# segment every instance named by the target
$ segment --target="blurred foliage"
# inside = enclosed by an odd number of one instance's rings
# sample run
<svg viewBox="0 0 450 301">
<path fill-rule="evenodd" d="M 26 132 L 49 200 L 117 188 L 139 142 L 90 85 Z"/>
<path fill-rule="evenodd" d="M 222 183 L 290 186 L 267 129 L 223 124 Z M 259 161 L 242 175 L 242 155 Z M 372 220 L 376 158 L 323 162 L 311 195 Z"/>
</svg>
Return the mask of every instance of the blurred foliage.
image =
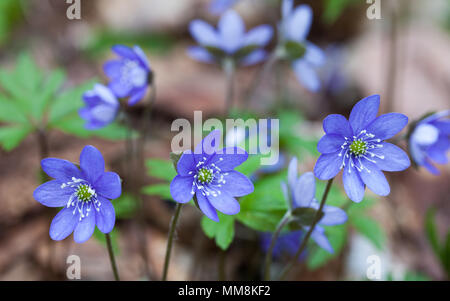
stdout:
<svg viewBox="0 0 450 301">
<path fill-rule="evenodd" d="M 89 81 L 74 88 L 61 91 L 67 74 L 62 70 L 55 70 L 45 74 L 36 64 L 28 53 L 24 52 L 18 56 L 14 69 L 10 71 L 0 69 L 0 85 L 4 93 L 0 93 L 0 122 L 4 123 L 0 128 L 0 144 L 7 151 L 14 149 L 28 135 L 38 130 L 43 131 L 55 129 L 83 138 L 94 136 L 112 140 L 125 139 L 127 135 L 127 128 L 115 123 L 96 131 L 90 131 L 84 128 L 84 121 L 78 115 L 79 109 L 85 105 L 82 99 L 82 94 L 93 86 L 93 81 Z"/>
<path fill-rule="evenodd" d="M 386 280 L 389 281 L 431 281 L 430 277 L 427 276 L 427 275 L 417 272 L 407 271 L 403 277 L 402 279 L 395 279 L 392 273 L 389 273 Z"/>
<path fill-rule="evenodd" d="M 90 56 L 94 58 L 102 55 L 106 52 L 110 51 L 112 46 L 119 44 L 128 45 L 138 45 L 143 49 L 148 51 L 156 55 L 160 55 L 165 54 L 173 48 L 176 42 L 174 38 L 169 35 L 163 33 L 131 34 L 129 32 L 125 33 L 106 31 L 101 31 L 92 37 L 84 48 L 84 51 Z"/>
<path fill-rule="evenodd" d="M 17 0 L 1 0 L 0 3 L 0 45 L 6 43 L 10 36 L 15 25 L 23 18 L 23 14 L 22 5 L 26 5 L 26 2 Z"/>
<path fill-rule="evenodd" d="M 440 261 L 442 268 L 449 279 L 450 277 L 450 229 L 447 233 L 445 239 L 441 242 L 438 231 L 436 223 L 436 210 L 432 208 L 427 210 L 425 218 L 425 232 L 430 244 L 433 251 L 436 257 Z"/>
<path fill-rule="evenodd" d="M 358 0 L 323 0 L 324 2 L 324 12 L 322 16 L 323 19 L 325 23 L 330 24 L 330 25 L 337 21 L 342 14 L 343 14 L 345 10 L 352 6 L 358 4 L 360 4 L 364 1 Z"/>
<path fill-rule="evenodd" d="M 114 228 L 110 233 L 111 243 L 115 256 L 118 256 L 120 253 L 120 248 L 118 243 L 120 231 L 116 228 Z M 105 234 L 103 233 L 96 227 L 93 234 L 94 239 L 95 239 L 102 244 L 106 248 L 107 245 L 106 240 Z"/>
</svg>

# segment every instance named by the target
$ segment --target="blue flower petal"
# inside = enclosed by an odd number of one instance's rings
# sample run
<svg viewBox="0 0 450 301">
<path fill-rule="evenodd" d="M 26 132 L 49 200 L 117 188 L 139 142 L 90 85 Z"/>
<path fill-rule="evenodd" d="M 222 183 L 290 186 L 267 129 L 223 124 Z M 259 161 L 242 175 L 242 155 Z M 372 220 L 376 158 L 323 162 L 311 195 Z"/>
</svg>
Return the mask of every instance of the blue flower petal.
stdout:
<svg viewBox="0 0 450 301">
<path fill-rule="evenodd" d="M 197 201 L 198 204 L 201 211 L 209 218 L 214 221 L 219 222 L 219 220 L 216 209 L 212 206 L 206 197 L 202 195 L 201 191 L 197 191 L 196 195 Z"/>
<path fill-rule="evenodd" d="M 431 173 L 435 175 L 439 175 L 440 173 L 438 169 L 432 164 L 428 158 L 425 158 L 423 162 L 423 166 Z"/>
<path fill-rule="evenodd" d="M 92 146 L 89 145 L 84 147 L 80 155 L 80 165 L 81 169 L 86 177 L 86 181 L 87 180 L 91 183 L 95 183 L 98 178 L 104 173 L 105 167 L 105 163 L 102 155 L 99 150 Z"/>
<path fill-rule="evenodd" d="M 127 96 L 133 88 L 133 87 L 130 83 L 126 82 L 123 82 L 119 80 L 114 80 L 110 82 L 108 86 L 110 89 L 114 94 L 115 95 L 120 98 L 123 98 Z"/>
<path fill-rule="evenodd" d="M 221 48 L 228 53 L 232 54 L 236 51 L 243 46 L 245 31 L 245 26 L 243 20 L 234 10 L 230 10 L 223 14 L 218 23 L 218 30 L 221 37 Z"/>
<path fill-rule="evenodd" d="M 326 57 L 324 52 L 317 46 L 309 42 L 306 42 L 306 52 L 304 58 L 307 62 L 314 66 L 318 67 L 324 65 L 326 61 Z"/>
<path fill-rule="evenodd" d="M 207 195 L 207 198 L 213 207 L 219 211 L 225 214 L 230 215 L 234 215 L 240 212 L 240 206 L 238 201 L 233 197 L 225 191 L 221 191 L 221 193 L 219 194 L 211 195 L 213 194 Z"/>
<path fill-rule="evenodd" d="M 99 230 L 103 233 L 109 233 L 113 230 L 115 222 L 115 211 L 114 207 L 111 202 L 107 199 L 100 196 L 99 195 L 98 199 L 101 205 L 99 206 L 100 210 L 99 211 L 95 210 L 95 218 L 96 224 Z"/>
<path fill-rule="evenodd" d="M 188 48 L 187 53 L 189 56 L 195 60 L 206 63 L 214 63 L 215 61 L 214 57 L 204 48 L 199 46 L 192 46 Z"/>
<path fill-rule="evenodd" d="M 119 176 L 119 175 L 114 172 L 104 172 L 97 180 L 94 185 L 94 187 L 97 193 L 109 199 L 115 199 L 120 197 L 122 191 L 121 184 L 121 180 Z"/>
<path fill-rule="evenodd" d="M 308 5 L 300 5 L 295 8 L 293 13 L 289 17 L 288 24 L 287 22 L 288 39 L 299 42 L 304 41 L 309 33 L 312 21 L 313 15 L 312 8 Z"/>
<path fill-rule="evenodd" d="M 144 87 L 139 88 L 135 93 L 131 95 L 128 101 L 128 105 L 131 106 L 135 105 L 137 103 L 141 100 L 143 99 L 146 94 L 147 90 L 147 86 L 142 86 Z"/>
<path fill-rule="evenodd" d="M 445 135 L 441 134 L 437 142 L 432 145 L 427 149 L 427 153 L 430 158 L 437 163 L 441 164 L 445 164 L 448 162 L 447 155 L 447 151 L 449 150 L 450 146 L 450 140 L 447 135 Z"/>
<path fill-rule="evenodd" d="M 217 15 L 221 14 L 227 10 L 229 8 L 234 5 L 237 1 L 238 0 L 212 0 L 209 6 L 209 10 L 211 14 Z"/>
<path fill-rule="evenodd" d="M 342 163 L 342 157 L 339 157 L 339 150 L 338 152 L 327 154 L 322 154 L 318 159 L 315 165 L 314 169 L 314 173 L 316 177 L 322 180 L 328 180 L 334 177 L 339 173 Z"/>
<path fill-rule="evenodd" d="M 240 165 L 248 159 L 248 153 L 244 150 L 238 147 L 228 147 L 221 150 L 217 151 L 217 153 L 212 157 L 210 162 L 215 164 L 217 166 L 224 172 L 231 171 L 236 167 Z"/>
<path fill-rule="evenodd" d="M 372 95 L 361 100 L 355 104 L 351 112 L 349 119 L 352 128 L 355 135 L 365 129 L 370 123 L 374 121 L 377 115 L 379 109 L 380 101 L 380 95 Z"/>
<path fill-rule="evenodd" d="M 256 27 L 251 30 L 246 34 L 245 35 L 243 44 L 246 46 L 251 45 L 256 45 L 262 47 L 268 44 L 270 41 L 273 35 L 273 30 L 271 26 L 267 25 L 261 25 Z"/>
<path fill-rule="evenodd" d="M 315 178 L 313 172 L 307 172 L 300 176 L 295 185 L 293 193 L 294 195 L 294 207 L 309 207 L 315 196 L 316 191 Z"/>
<path fill-rule="evenodd" d="M 42 160 L 41 161 L 41 166 L 45 173 L 49 176 L 55 179 L 65 182 L 71 181 L 72 177 L 74 177 L 79 179 L 83 178 L 80 170 L 72 163 L 66 160 L 59 159 L 55 158 L 47 158 Z"/>
<path fill-rule="evenodd" d="M 259 49 L 252 52 L 248 55 L 243 58 L 240 62 L 240 65 L 244 66 L 248 66 L 256 64 L 261 62 L 265 60 L 267 56 L 267 52 L 265 50 Z"/>
<path fill-rule="evenodd" d="M 349 138 L 353 136 L 353 132 L 351 127 L 350 124 L 345 117 L 339 114 L 331 114 L 326 117 L 323 122 L 323 128 L 326 134 L 339 134 L 345 137 Z"/>
<path fill-rule="evenodd" d="M 319 141 L 317 146 L 317 150 L 321 153 L 333 153 L 337 151 L 341 150 L 341 146 L 345 143 L 345 140 L 343 136 L 339 134 L 325 134 Z"/>
<path fill-rule="evenodd" d="M 124 58 L 131 60 L 136 60 L 137 58 L 137 57 L 134 51 L 130 47 L 122 45 L 116 45 L 112 47 L 112 51 L 114 52 L 121 57 Z"/>
<path fill-rule="evenodd" d="M 79 221 L 74 230 L 74 241 L 78 243 L 82 243 L 86 241 L 91 237 L 94 232 L 95 228 L 96 218 L 95 210 L 92 205 L 90 211 L 90 212 L 84 216 L 81 221 Z"/>
<path fill-rule="evenodd" d="M 117 80 L 120 79 L 121 75 L 121 70 L 123 66 L 123 62 L 119 60 L 112 60 L 107 62 L 103 65 L 103 69 L 105 73 L 109 78 L 113 80 Z"/>
<path fill-rule="evenodd" d="M 144 52 L 139 46 L 135 45 L 133 48 L 133 50 L 135 53 L 139 61 L 144 68 L 148 71 L 150 70 L 150 64 L 147 58 L 147 57 Z"/>
<path fill-rule="evenodd" d="M 314 69 L 305 59 L 300 59 L 293 62 L 292 64 L 297 80 L 307 88 L 310 92 L 316 92 L 320 89 L 321 85 L 318 75 Z"/>
<path fill-rule="evenodd" d="M 199 44 L 203 46 L 219 47 L 220 42 L 219 41 L 218 34 L 214 28 L 209 24 L 204 21 L 200 20 L 194 20 L 189 24 L 189 29 L 192 36 L 197 42 Z"/>
<path fill-rule="evenodd" d="M 433 124 L 437 129 L 438 127 L 439 132 L 446 135 L 450 135 L 450 121 L 448 120 L 439 120 L 441 121 L 437 121 L 433 122 Z"/>
<path fill-rule="evenodd" d="M 333 247 L 331 245 L 328 239 L 325 234 L 325 230 L 321 227 L 316 225 L 316 226 L 311 235 L 311 238 L 323 249 L 330 253 L 334 253 Z"/>
<path fill-rule="evenodd" d="M 374 134 L 377 139 L 385 140 L 391 138 L 401 131 L 408 123 L 408 117 L 402 114 L 398 113 L 388 113 L 380 116 L 376 118 L 373 122 L 368 125 L 366 129 L 368 133 Z"/>
<path fill-rule="evenodd" d="M 320 225 L 330 226 L 339 225 L 344 223 L 347 221 L 348 217 L 345 211 L 342 209 L 338 207 L 330 206 L 325 205 L 323 209 L 324 215 L 320 221 L 319 222 Z"/>
<path fill-rule="evenodd" d="M 220 145 L 222 141 L 222 133 L 221 131 L 216 129 L 212 131 L 195 147 L 194 152 L 197 162 L 203 160 L 204 156 L 208 157 L 214 154 Z"/>
<path fill-rule="evenodd" d="M 345 191 L 347 195 L 352 201 L 357 203 L 361 202 L 364 196 L 365 188 L 364 184 L 359 175 L 359 172 L 348 163 L 344 166 L 343 177 L 343 182 Z"/>
<path fill-rule="evenodd" d="M 382 196 L 387 196 L 390 192 L 390 187 L 388 182 L 382 171 L 373 163 L 366 160 L 367 159 L 361 159 L 362 162 L 365 168 L 360 171 L 359 174 L 362 180 L 367 186 L 371 190 L 376 194 Z"/>
<path fill-rule="evenodd" d="M 395 171 L 401 171 L 407 169 L 410 165 L 410 161 L 408 155 L 400 148 L 390 143 L 383 142 L 381 148 L 376 148 L 369 151 L 379 157 L 373 157 L 370 159 L 376 161 L 376 165 L 380 170 L 392 172 Z M 383 159 L 379 158 L 382 157 Z"/>
<path fill-rule="evenodd" d="M 170 185 L 170 192 L 172 197 L 176 202 L 181 203 L 185 203 L 189 202 L 192 198 L 193 194 L 191 193 L 193 190 L 193 183 L 194 181 L 193 176 L 183 176 L 177 175 L 172 181 Z"/>
<path fill-rule="evenodd" d="M 191 150 L 186 150 L 181 156 L 177 164 L 177 172 L 182 176 L 188 176 L 190 172 L 194 171 L 196 165 L 195 161 L 194 156 Z"/>
<path fill-rule="evenodd" d="M 230 196 L 238 197 L 248 195 L 254 191 L 254 186 L 252 182 L 243 174 L 237 171 L 227 171 L 227 175 L 223 175 L 224 177 L 225 183 L 222 184 L 222 190 L 228 192 Z"/>
<path fill-rule="evenodd" d="M 283 0 L 282 3 L 281 11 L 282 13 L 282 18 L 284 19 L 288 17 L 292 12 L 293 10 L 294 4 L 293 0 Z"/>
<path fill-rule="evenodd" d="M 53 240 L 59 241 L 64 239 L 72 233 L 79 220 L 79 214 L 77 210 L 74 215 L 73 213 L 74 209 L 65 207 L 56 215 L 52 221 L 49 232 L 50 236 Z"/>
<path fill-rule="evenodd" d="M 62 207 L 66 206 L 74 190 L 69 187 L 65 188 L 61 188 L 62 182 L 58 180 L 52 180 L 41 185 L 34 190 L 33 195 L 34 199 L 40 203 L 48 207 Z"/>
<path fill-rule="evenodd" d="M 294 186 L 295 188 L 297 182 L 298 168 L 298 161 L 296 157 L 293 157 L 288 166 L 288 177 L 287 175 L 288 181 L 289 189 L 294 189 Z"/>
</svg>

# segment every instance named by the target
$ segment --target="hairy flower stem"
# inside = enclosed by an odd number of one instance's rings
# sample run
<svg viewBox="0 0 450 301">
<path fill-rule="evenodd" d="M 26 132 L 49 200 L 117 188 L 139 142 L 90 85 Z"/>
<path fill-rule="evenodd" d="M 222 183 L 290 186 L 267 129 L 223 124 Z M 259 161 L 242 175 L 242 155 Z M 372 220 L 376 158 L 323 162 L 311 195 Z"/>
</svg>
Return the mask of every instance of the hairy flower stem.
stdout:
<svg viewBox="0 0 450 301">
<path fill-rule="evenodd" d="M 114 277 L 116 281 L 120 281 L 118 270 L 116 264 L 115 258 L 111 242 L 110 234 L 109 233 L 105 234 L 105 235 L 107 246 L 108 251 L 111 265 L 113 271 Z"/>
<path fill-rule="evenodd" d="M 172 218 L 171 223 L 169 230 L 169 232 L 167 244 L 165 258 L 163 272 L 162 281 L 166 281 L 167 277 L 170 260 L 171 251 L 176 227 L 180 214 L 182 207 L 183 204 L 179 203 L 177 203 L 176 207 L 175 212 Z"/>
<path fill-rule="evenodd" d="M 310 237 L 315 227 L 320 220 L 321 218 L 321 213 L 326 202 L 327 197 L 333 182 L 334 178 L 328 180 L 319 208 L 316 213 L 314 220 L 309 229 L 299 248 L 294 256 L 291 261 L 280 274 L 279 280 L 283 280 L 288 274 L 290 270 L 294 267 L 297 262 L 300 255 L 302 254 L 306 247 Z"/>
<path fill-rule="evenodd" d="M 284 226 L 289 222 L 291 215 L 289 210 L 280 221 L 278 225 L 277 226 L 276 230 L 272 236 L 271 242 L 268 250 L 266 254 L 264 268 L 264 280 L 268 281 L 269 279 L 270 281 L 272 258 L 273 250 L 276 244 L 276 242 Z"/>
<path fill-rule="evenodd" d="M 223 66 L 226 78 L 226 91 L 225 100 L 224 115 L 225 119 L 229 114 L 233 104 L 234 95 L 234 91 L 235 87 L 234 88 L 235 80 L 235 69 L 234 62 L 231 60 L 225 60 L 223 64 Z"/>
</svg>

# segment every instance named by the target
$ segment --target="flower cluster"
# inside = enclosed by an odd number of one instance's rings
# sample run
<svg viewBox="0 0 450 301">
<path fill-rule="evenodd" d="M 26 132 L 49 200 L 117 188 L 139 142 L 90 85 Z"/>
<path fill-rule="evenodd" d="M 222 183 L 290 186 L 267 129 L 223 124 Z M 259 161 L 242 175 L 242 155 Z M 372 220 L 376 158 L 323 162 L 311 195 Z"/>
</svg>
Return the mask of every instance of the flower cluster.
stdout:
<svg viewBox="0 0 450 301">
<path fill-rule="evenodd" d="M 172 181 L 170 185 L 170 191 L 173 198 L 176 202 L 183 203 L 187 203 L 195 196 L 197 205 L 204 214 L 212 220 L 218 222 L 219 220 L 216 210 L 228 215 L 233 215 L 239 213 L 240 209 L 239 202 L 234 198 L 243 196 L 252 193 L 254 189 L 253 184 L 246 176 L 233 169 L 247 160 L 248 154 L 243 150 L 236 147 L 219 149 L 221 138 L 221 131 L 215 130 L 206 136 L 193 152 L 189 150 L 184 152 L 177 163 L 177 170 L 178 174 Z"/>
<path fill-rule="evenodd" d="M 315 198 L 316 191 L 314 174 L 310 172 L 305 173 L 299 177 L 297 177 L 297 159 L 295 158 L 291 160 L 288 169 L 288 190 L 292 200 L 292 205 L 293 209 L 298 208 L 311 208 L 319 211 L 319 203 Z M 333 253 L 333 249 L 326 236 L 324 228 L 321 226 L 330 226 L 344 224 L 347 220 L 347 215 L 344 210 L 337 207 L 325 205 L 322 210 L 323 215 L 314 228 L 311 234 L 312 239 L 322 248 L 328 252 Z M 310 227 L 306 226 L 304 230 L 308 231 Z"/>
<path fill-rule="evenodd" d="M 115 210 L 110 200 L 121 196 L 121 179 L 115 172 L 105 172 L 105 163 L 102 155 L 94 146 L 85 146 L 80 155 L 80 169 L 69 161 L 55 158 L 48 158 L 41 161 L 42 168 L 46 174 L 54 179 L 39 186 L 33 193 L 34 198 L 40 203 L 48 207 L 64 207 L 54 218 L 50 227 L 50 237 L 54 240 L 63 240 L 73 232 L 75 242 L 80 243 L 87 241 L 92 235 L 96 225 L 101 232 L 108 233 L 112 231 L 115 223 Z"/>
<path fill-rule="evenodd" d="M 131 47 L 120 45 L 112 46 L 112 51 L 118 55 L 120 59 L 107 61 L 104 65 L 104 72 L 111 79 L 108 87 L 97 83 L 92 90 L 87 92 L 82 96 L 86 106 L 81 108 L 79 112 L 81 118 L 86 119 L 86 128 L 90 130 L 95 130 L 106 126 L 113 122 L 118 114 L 120 107 L 118 99 L 124 98 L 128 98 L 128 105 L 132 106 L 139 102 L 146 94 L 148 86 L 152 79 L 152 72 L 148 61 L 144 53 L 141 48 L 137 46 Z"/>
<path fill-rule="evenodd" d="M 389 113 L 377 117 L 380 101 L 379 95 L 372 95 L 358 102 L 352 110 L 348 121 L 343 115 L 333 114 L 325 118 L 323 122 L 323 128 L 326 134 L 319 141 L 317 148 L 321 155 L 317 161 L 314 170 L 316 177 L 322 180 L 328 180 L 333 178 L 343 169 L 343 181 L 345 190 L 350 199 L 355 202 L 360 202 L 363 198 L 366 186 L 378 195 L 385 196 L 390 193 L 390 186 L 382 171 L 399 171 L 404 170 L 410 166 L 410 161 L 407 154 L 400 148 L 390 143 L 383 141 L 393 137 L 407 125 L 408 119 L 405 115 L 398 113 Z"/>
<path fill-rule="evenodd" d="M 217 30 L 209 24 L 201 20 L 195 20 L 190 23 L 190 33 L 200 46 L 193 46 L 188 49 L 188 54 L 194 59 L 202 62 L 223 64 L 225 59 L 231 59 L 235 64 L 246 65 L 252 65 L 260 62 L 266 58 L 267 54 L 262 48 L 268 44 L 272 37 L 273 31 L 271 27 L 267 25 L 261 25 L 253 29 L 246 33 L 244 23 L 240 16 L 235 12 L 231 10 L 228 11 L 220 18 Z"/>
<path fill-rule="evenodd" d="M 412 158 L 418 166 L 423 166 L 430 172 L 434 174 L 439 174 L 438 169 L 431 163 L 445 164 L 448 162 L 447 153 L 450 148 L 450 119 L 447 118 L 450 116 L 450 110 L 446 110 L 426 117 L 421 120 L 416 124 L 409 137 L 409 146 Z"/>
</svg>

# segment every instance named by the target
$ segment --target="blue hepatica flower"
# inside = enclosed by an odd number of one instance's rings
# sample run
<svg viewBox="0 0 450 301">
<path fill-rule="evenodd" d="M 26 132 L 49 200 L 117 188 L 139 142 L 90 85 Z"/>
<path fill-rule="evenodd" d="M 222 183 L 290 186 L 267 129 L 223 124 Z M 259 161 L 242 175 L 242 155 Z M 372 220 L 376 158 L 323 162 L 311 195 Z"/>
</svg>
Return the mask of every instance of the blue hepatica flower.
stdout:
<svg viewBox="0 0 450 301">
<path fill-rule="evenodd" d="M 81 108 L 79 112 L 80 117 L 86 121 L 85 127 L 90 130 L 94 130 L 102 128 L 108 125 L 114 121 L 117 115 L 120 106 L 119 102 L 116 97 L 109 88 L 101 84 L 96 84 L 93 89 L 84 93 L 83 98 L 85 103 L 85 107 Z"/>
<path fill-rule="evenodd" d="M 212 0 L 210 3 L 208 8 L 209 12 L 215 15 L 219 15 L 223 13 L 230 8 L 236 4 L 239 0 Z"/>
<path fill-rule="evenodd" d="M 75 242 L 80 243 L 87 241 L 92 235 L 96 225 L 101 232 L 108 233 L 112 231 L 115 223 L 115 213 L 114 208 L 110 200 L 118 198 L 121 194 L 121 179 L 115 172 L 105 172 L 105 163 L 101 153 L 94 146 L 85 146 L 80 155 L 80 169 L 72 163 L 65 160 L 54 158 L 42 159 L 41 165 L 46 174 L 55 179 L 41 185 L 34 191 L 33 195 L 36 200 L 47 207 L 64 207 L 54 218 L 50 227 L 50 237 L 54 240 L 63 240 L 73 232 Z"/>
<path fill-rule="evenodd" d="M 178 174 L 172 181 L 170 187 L 171 195 L 176 202 L 182 203 L 186 203 L 190 201 L 195 194 L 197 205 L 206 216 L 212 220 L 218 222 L 219 220 L 216 210 L 228 215 L 232 215 L 237 214 L 240 210 L 240 206 L 235 197 L 244 196 L 253 192 L 254 188 L 253 183 L 243 174 L 233 169 L 247 160 L 248 154 L 242 149 L 235 147 L 219 149 L 221 134 L 220 130 L 214 130 L 207 136 L 202 141 L 195 149 L 193 153 L 189 150 L 184 152 L 177 163 L 177 170 Z"/>
<path fill-rule="evenodd" d="M 343 181 L 345 190 L 350 199 L 355 202 L 360 202 L 363 198 L 366 186 L 378 195 L 385 196 L 390 193 L 390 187 L 382 171 L 399 171 L 404 170 L 410 166 L 410 161 L 406 153 L 398 147 L 383 141 L 393 137 L 407 125 L 408 119 L 405 115 L 398 113 L 390 113 L 376 116 L 380 105 L 380 95 L 372 95 L 358 102 L 353 108 L 350 115 L 349 121 L 342 115 L 335 114 L 327 116 L 322 123 L 326 135 L 321 138 L 316 149 L 322 154 L 315 165 L 314 172 L 317 177 L 322 180 L 328 180 L 334 177 L 343 169 Z"/>
<path fill-rule="evenodd" d="M 308 172 L 297 178 L 297 160 L 295 157 L 290 163 L 288 169 L 288 186 L 292 200 L 292 208 L 312 208 L 318 211 L 320 203 L 315 198 L 316 190 L 314 173 Z M 325 229 L 321 226 L 330 226 L 344 224 L 347 220 L 347 215 L 344 210 L 337 207 L 325 205 L 323 208 L 323 216 L 319 221 L 312 232 L 311 237 L 319 246 L 330 253 L 333 253 L 333 249 L 325 234 Z M 305 227 L 305 231 L 309 231 L 309 227 Z"/>
<path fill-rule="evenodd" d="M 109 87 L 118 98 L 122 98 L 129 97 L 128 104 L 131 106 L 137 103 L 145 96 L 149 83 L 152 79 L 150 65 L 145 55 L 145 54 L 139 46 L 135 46 L 132 48 L 121 45 L 112 46 L 112 51 L 116 53 L 119 57 L 119 59 L 109 61 L 104 64 L 104 71 L 110 79 Z"/>
<path fill-rule="evenodd" d="M 282 20 L 279 25 L 280 40 L 282 56 L 288 58 L 292 63 L 292 67 L 299 82 L 312 92 L 317 92 L 321 86 L 317 72 L 317 68 L 321 66 L 325 63 L 325 56 L 322 50 L 317 46 L 306 40 L 308 34 L 312 23 L 313 15 L 311 7 L 307 5 L 299 5 L 294 10 L 294 6 L 293 0 L 283 0 L 282 5 Z"/>
<path fill-rule="evenodd" d="M 190 24 L 190 33 L 200 46 L 193 46 L 188 49 L 188 54 L 194 59 L 202 62 L 211 63 L 223 63 L 224 59 L 232 58 L 235 63 L 243 65 L 252 65 L 260 62 L 266 58 L 267 54 L 262 48 L 268 44 L 272 37 L 273 31 L 269 25 L 261 25 L 245 33 L 245 26 L 243 20 L 236 12 L 229 10 L 220 18 L 217 30 L 209 24 L 201 20 L 193 20 Z"/>
<path fill-rule="evenodd" d="M 285 255 L 294 256 L 301 244 L 302 240 L 304 234 L 302 230 L 297 230 L 299 231 L 294 231 L 282 234 L 278 238 L 275 244 L 272 254 L 274 258 L 279 258 Z M 271 243 L 272 235 L 271 233 L 264 233 L 261 238 L 261 245 L 264 252 L 267 252 Z M 303 260 L 306 255 L 306 251 L 299 256 L 299 261 Z"/>
<path fill-rule="evenodd" d="M 450 118 L 449 120 L 450 110 L 446 110 L 438 113 L 433 114 L 419 121 L 414 128 L 409 138 L 409 146 L 411 155 L 415 163 L 419 166 L 424 166 L 429 171 L 434 174 L 439 174 L 438 170 L 432 163 L 433 161 L 440 164 L 444 164 L 448 163 L 447 154 L 450 148 Z"/>
</svg>

